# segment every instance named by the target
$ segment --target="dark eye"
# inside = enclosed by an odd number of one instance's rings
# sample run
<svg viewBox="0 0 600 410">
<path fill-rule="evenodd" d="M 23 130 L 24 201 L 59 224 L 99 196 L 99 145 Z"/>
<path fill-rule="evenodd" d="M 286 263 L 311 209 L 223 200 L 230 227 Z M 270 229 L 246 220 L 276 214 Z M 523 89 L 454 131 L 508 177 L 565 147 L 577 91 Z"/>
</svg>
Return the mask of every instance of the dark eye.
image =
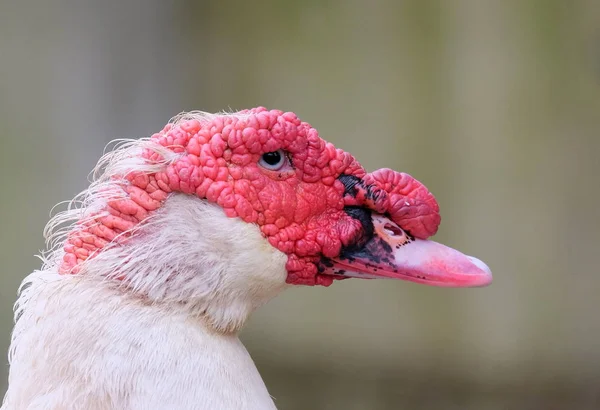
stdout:
<svg viewBox="0 0 600 410">
<path fill-rule="evenodd" d="M 286 156 L 283 150 L 279 150 L 277 151 L 264 153 L 261 157 L 260 162 L 259 160 L 259 165 L 269 170 L 277 170 L 281 169 L 284 165 L 286 161 Z"/>
</svg>

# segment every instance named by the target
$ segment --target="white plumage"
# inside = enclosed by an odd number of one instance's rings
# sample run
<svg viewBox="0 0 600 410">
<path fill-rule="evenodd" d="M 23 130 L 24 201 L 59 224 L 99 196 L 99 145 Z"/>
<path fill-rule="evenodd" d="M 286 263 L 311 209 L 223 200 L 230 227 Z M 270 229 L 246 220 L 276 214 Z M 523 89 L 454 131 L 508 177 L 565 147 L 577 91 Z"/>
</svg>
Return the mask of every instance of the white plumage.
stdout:
<svg viewBox="0 0 600 410">
<path fill-rule="evenodd" d="M 133 283 L 139 293 L 123 292 L 117 283 L 96 274 L 60 275 L 52 269 L 33 272 L 25 281 L 16 312 L 17 319 L 10 352 L 11 367 L 8 392 L 1 409 L 271 409 L 275 407 L 251 358 L 237 337 L 237 333 L 252 311 L 286 288 L 285 255 L 268 244 L 256 226 L 225 216 L 221 208 L 187 195 L 178 194 L 170 197 L 156 216 L 153 225 L 168 224 L 172 229 L 141 229 L 131 247 L 106 250 L 86 264 L 86 273 L 110 269 L 111 259 L 131 255 L 130 267 L 140 275 Z M 176 268 L 178 273 L 166 281 L 157 281 L 163 270 Z"/>
</svg>

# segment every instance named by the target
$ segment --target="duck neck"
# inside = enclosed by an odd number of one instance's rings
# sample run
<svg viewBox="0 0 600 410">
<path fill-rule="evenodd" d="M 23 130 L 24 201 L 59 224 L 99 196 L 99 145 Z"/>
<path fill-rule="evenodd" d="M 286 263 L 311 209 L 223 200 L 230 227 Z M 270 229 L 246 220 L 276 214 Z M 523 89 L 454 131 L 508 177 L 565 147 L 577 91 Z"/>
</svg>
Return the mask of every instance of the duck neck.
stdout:
<svg viewBox="0 0 600 410">
<path fill-rule="evenodd" d="M 270 300 L 286 288 L 286 271 L 287 256 L 269 244 L 262 234 L 257 225 L 244 222 L 240 219 L 227 217 L 222 208 L 192 196 L 173 193 L 148 221 L 138 227 L 128 240 L 116 246 L 107 246 L 101 252 L 85 261 L 80 267 L 78 275 L 115 279 L 127 289 L 125 291 L 156 304 L 164 306 L 165 310 L 181 311 L 193 317 L 202 318 L 214 332 L 235 333 L 239 331 L 253 311 Z"/>
<path fill-rule="evenodd" d="M 69 276 L 37 271 L 28 278 L 29 285 L 22 294 L 11 349 L 10 387 L 6 397 L 6 408 L 25 408 L 40 401 L 50 408 L 150 408 L 157 403 L 166 408 L 275 408 L 251 358 L 237 337 L 237 331 L 220 332 L 203 318 L 161 303 L 150 303 L 105 282 L 101 284 L 96 279 L 78 275 Z M 220 312 L 220 319 L 233 314 Z"/>
</svg>

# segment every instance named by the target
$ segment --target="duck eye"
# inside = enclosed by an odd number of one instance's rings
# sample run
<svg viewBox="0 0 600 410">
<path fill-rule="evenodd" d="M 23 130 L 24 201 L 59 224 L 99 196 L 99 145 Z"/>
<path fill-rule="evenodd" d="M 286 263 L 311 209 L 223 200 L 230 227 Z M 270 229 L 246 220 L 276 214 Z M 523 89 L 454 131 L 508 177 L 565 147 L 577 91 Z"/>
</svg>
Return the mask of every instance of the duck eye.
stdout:
<svg viewBox="0 0 600 410">
<path fill-rule="evenodd" d="M 285 154 L 283 150 L 279 150 L 277 151 L 264 153 L 261 157 L 260 162 L 259 160 L 259 165 L 266 169 L 271 170 L 278 170 L 282 168 L 285 163 L 285 158 L 286 158 Z"/>
</svg>

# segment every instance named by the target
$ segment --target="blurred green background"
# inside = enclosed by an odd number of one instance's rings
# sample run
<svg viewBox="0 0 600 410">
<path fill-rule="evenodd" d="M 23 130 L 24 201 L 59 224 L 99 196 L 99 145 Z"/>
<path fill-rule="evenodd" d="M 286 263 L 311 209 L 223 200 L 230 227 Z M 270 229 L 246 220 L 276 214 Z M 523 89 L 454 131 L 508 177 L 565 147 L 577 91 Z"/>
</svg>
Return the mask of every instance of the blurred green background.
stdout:
<svg viewBox="0 0 600 410">
<path fill-rule="evenodd" d="M 348 280 L 327 288 L 298 288 L 286 293 L 256 313 L 242 336 L 280 409 L 600 409 L 600 275 L 597 258 L 600 246 L 600 2 L 596 0 L 500 0 L 396 1 L 392 0 L 218 1 L 66 1 L 0 0 L 0 248 L 0 352 L 7 352 L 17 287 L 22 278 L 41 264 L 33 255 L 43 247 L 42 230 L 52 206 L 87 187 L 87 175 L 109 141 L 119 137 L 142 137 L 160 129 L 172 116 L 183 110 L 243 109 L 259 105 L 293 111 L 320 131 L 321 136 L 355 155 L 368 170 L 388 166 L 415 175 L 434 192 L 442 209 L 442 224 L 436 239 L 487 261 L 495 275 L 495 283 L 486 289 L 437 289 L 401 282 Z M 6 358 L 0 372 L 0 395 L 6 389 Z"/>
</svg>

